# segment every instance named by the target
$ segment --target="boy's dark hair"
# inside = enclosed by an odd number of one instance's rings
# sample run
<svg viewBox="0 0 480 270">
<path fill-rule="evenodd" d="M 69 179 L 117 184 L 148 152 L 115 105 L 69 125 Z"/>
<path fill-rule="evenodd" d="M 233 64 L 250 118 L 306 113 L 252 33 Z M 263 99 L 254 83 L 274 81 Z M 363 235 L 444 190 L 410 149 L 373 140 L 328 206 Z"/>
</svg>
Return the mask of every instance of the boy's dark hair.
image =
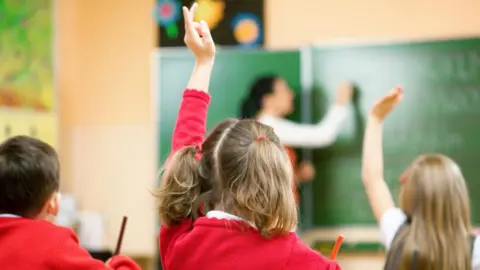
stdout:
<svg viewBox="0 0 480 270">
<path fill-rule="evenodd" d="M 7 140 L 0 145 L 0 213 L 17 215 L 25 217 L 33 217 L 39 213 L 47 201 L 53 193 L 59 190 L 59 163 L 56 151 L 49 145 L 37 139 L 26 136 L 15 136 Z"/>
</svg>

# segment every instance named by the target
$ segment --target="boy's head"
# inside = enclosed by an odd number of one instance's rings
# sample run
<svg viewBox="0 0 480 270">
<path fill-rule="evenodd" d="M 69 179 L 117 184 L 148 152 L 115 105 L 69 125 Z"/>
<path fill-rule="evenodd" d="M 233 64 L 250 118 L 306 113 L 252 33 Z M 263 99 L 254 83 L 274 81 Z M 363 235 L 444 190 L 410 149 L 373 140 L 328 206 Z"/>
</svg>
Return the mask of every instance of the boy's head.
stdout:
<svg viewBox="0 0 480 270">
<path fill-rule="evenodd" d="M 59 163 L 56 151 L 49 145 L 37 139 L 25 136 L 16 136 L 7 140 L 0 145 L 0 214 L 12 214 L 29 218 L 45 218 L 51 215 L 56 215 L 58 211 L 59 197 L 58 199 L 59 181 Z"/>
</svg>

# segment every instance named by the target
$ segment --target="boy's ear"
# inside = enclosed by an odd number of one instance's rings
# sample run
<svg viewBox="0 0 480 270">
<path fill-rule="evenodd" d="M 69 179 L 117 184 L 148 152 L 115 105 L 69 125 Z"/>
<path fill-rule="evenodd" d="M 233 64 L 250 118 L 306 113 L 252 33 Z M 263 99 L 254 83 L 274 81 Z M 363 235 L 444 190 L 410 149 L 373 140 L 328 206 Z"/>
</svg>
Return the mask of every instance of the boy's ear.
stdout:
<svg viewBox="0 0 480 270">
<path fill-rule="evenodd" d="M 61 197 L 60 193 L 57 193 L 53 194 L 48 204 L 47 210 L 47 214 L 54 216 L 57 216 L 59 211 Z"/>
</svg>

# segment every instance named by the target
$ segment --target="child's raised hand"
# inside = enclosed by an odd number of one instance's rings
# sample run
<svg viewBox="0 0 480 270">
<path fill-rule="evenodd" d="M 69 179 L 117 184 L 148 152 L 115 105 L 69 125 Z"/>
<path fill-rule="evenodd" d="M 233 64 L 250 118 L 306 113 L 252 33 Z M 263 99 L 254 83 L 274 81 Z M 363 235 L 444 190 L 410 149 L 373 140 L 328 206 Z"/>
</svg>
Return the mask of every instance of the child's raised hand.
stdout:
<svg viewBox="0 0 480 270">
<path fill-rule="evenodd" d="M 215 45 L 211 35 L 210 30 L 208 26 L 205 21 L 201 21 L 200 23 L 194 22 L 194 15 L 198 5 L 197 3 L 194 3 L 190 9 L 183 7 L 183 13 L 185 25 L 185 32 L 184 41 L 187 46 L 192 52 L 195 55 L 197 62 L 204 63 L 212 63 L 214 59 L 215 53 Z"/>
<path fill-rule="evenodd" d="M 371 115 L 381 121 L 385 118 L 402 99 L 403 97 L 403 91 L 401 87 L 396 87 L 374 104 L 371 110 Z"/>
</svg>

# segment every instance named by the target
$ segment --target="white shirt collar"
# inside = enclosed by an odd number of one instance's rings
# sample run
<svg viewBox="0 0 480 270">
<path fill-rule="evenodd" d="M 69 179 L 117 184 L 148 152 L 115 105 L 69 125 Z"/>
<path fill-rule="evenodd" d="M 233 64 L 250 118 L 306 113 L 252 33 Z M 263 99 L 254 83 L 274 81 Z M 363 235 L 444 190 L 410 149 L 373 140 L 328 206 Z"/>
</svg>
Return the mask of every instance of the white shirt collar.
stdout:
<svg viewBox="0 0 480 270">
<path fill-rule="evenodd" d="M 230 220 L 242 221 L 247 223 L 253 227 L 256 228 L 254 224 L 242 218 L 235 215 L 233 215 L 223 211 L 213 210 L 208 212 L 207 211 L 206 217 L 209 218 L 223 219 Z"/>
<path fill-rule="evenodd" d="M 213 210 L 208 212 L 207 211 L 206 217 L 209 218 L 224 219 L 228 220 L 232 220 L 243 221 L 251 225 L 252 227 L 256 228 L 254 224 L 245 220 L 242 218 L 235 215 L 233 215 L 223 211 Z M 295 232 L 296 230 L 296 225 L 295 228 L 291 230 L 291 232 Z"/>
<path fill-rule="evenodd" d="M 13 218 L 20 218 L 20 216 L 12 214 L 0 214 L 0 218 L 4 217 Z"/>
<path fill-rule="evenodd" d="M 213 210 L 208 212 L 207 213 L 206 217 L 208 218 L 212 218 L 223 219 L 231 220 L 246 221 L 240 217 L 233 215 L 223 211 Z"/>
</svg>

